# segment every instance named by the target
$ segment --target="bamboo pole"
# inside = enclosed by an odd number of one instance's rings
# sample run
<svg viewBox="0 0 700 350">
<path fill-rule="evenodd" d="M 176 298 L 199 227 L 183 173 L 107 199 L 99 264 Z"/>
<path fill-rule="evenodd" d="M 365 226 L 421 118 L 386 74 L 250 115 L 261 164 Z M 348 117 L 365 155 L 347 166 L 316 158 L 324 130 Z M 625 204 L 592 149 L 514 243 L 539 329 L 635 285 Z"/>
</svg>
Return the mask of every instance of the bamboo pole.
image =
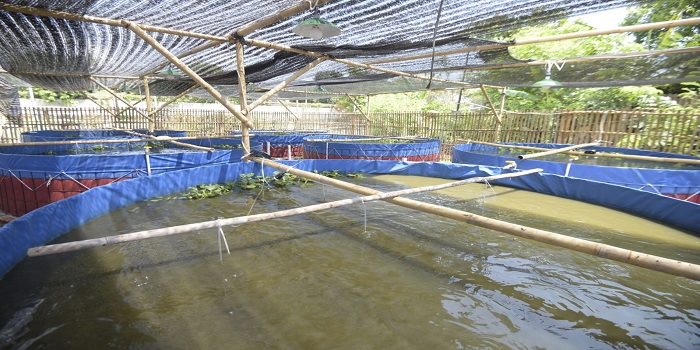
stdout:
<svg viewBox="0 0 700 350">
<path fill-rule="evenodd" d="M 238 28 L 234 33 L 235 36 L 239 37 L 243 37 L 257 30 L 278 22 L 305 11 L 312 9 L 312 2 L 308 0 L 304 0 L 288 8 L 282 10 L 277 13 L 260 19 L 246 26 Z M 331 1 L 332 0 L 316 0 L 314 6 L 316 7 L 321 6 Z"/>
<path fill-rule="evenodd" d="M 129 27 L 129 24 L 122 20 L 70 13 L 68 12 L 43 9 L 28 6 L 8 4 L 4 2 L 0 4 L 0 9 L 10 12 L 20 13 L 38 16 L 43 16 L 70 20 L 75 21 L 97 23 L 112 26 L 125 27 Z M 227 37 L 204 34 L 150 25 L 140 24 L 137 25 L 145 30 L 180 36 L 185 36 L 207 40 L 225 42 L 229 41 Z"/>
<path fill-rule="evenodd" d="M 347 97 L 355 107 L 358 112 L 363 116 L 368 123 L 370 122 L 370 118 L 369 117 L 362 109 L 353 97 L 348 94 L 345 94 Z M 369 96 L 368 98 L 368 105 L 369 103 Z"/>
<path fill-rule="evenodd" d="M 409 56 L 400 57 L 391 59 L 377 60 L 369 62 L 367 64 L 380 64 L 407 61 L 428 58 L 433 56 L 437 57 L 469 52 L 491 50 L 505 48 L 514 46 L 559 41 L 611 34 L 635 32 L 666 28 L 670 28 L 682 26 L 691 26 L 700 24 L 700 18 L 690 18 L 679 20 L 669 21 L 627 26 L 609 29 L 595 30 L 556 35 L 546 37 L 530 38 L 503 43 L 477 46 L 439 52 Z"/>
<path fill-rule="evenodd" d="M 129 242 L 151 238 L 160 237 L 218 227 L 234 225 L 286 217 L 335 208 L 348 205 L 392 198 L 404 195 L 437 190 L 479 182 L 486 182 L 495 180 L 522 176 L 542 172 L 541 168 L 484 177 L 475 177 L 444 184 L 399 190 L 383 193 L 379 192 L 375 194 L 323 203 L 269 213 L 250 215 L 232 218 L 168 227 L 93 239 L 35 247 L 28 250 L 27 254 L 31 257 L 54 254 L 96 247 Z"/>
<path fill-rule="evenodd" d="M 239 101 L 241 112 L 244 116 L 248 117 L 250 113 L 247 100 L 247 83 L 245 74 L 244 55 L 244 49 L 241 42 L 239 41 L 235 42 L 236 55 L 236 61 L 238 81 L 239 97 Z M 246 124 L 242 124 L 242 143 L 247 155 L 251 152 L 249 128 Z"/>
<path fill-rule="evenodd" d="M 200 87 L 199 85 L 193 85 L 193 86 L 187 89 L 176 96 L 170 100 L 164 103 L 155 110 L 151 112 L 149 112 L 149 115 L 155 115 L 167 106 L 175 102 L 180 99 L 180 98 L 193 91 Z"/>
<path fill-rule="evenodd" d="M 154 132 L 156 127 L 155 122 L 155 117 L 152 113 L 152 108 L 150 92 L 149 83 L 148 79 L 145 75 L 143 78 L 144 92 L 146 98 L 145 100 L 146 104 L 146 108 L 147 114 L 152 117 L 148 120 L 148 131 L 150 132 Z"/>
<path fill-rule="evenodd" d="M 158 136 L 146 135 L 132 131 L 128 130 L 119 130 L 133 135 L 149 138 L 151 142 L 152 141 L 158 141 L 167 142 L 183 147 L 199 150 L 211 152 L 215 151 L 214 148 L 198 146 L 180 142 L 174 141 L 171 137 L 167 136 Z"/>
<path fill-rule="evenodd" d="M 669 163 L 696 164 L 700 164 L 700 159 L 673 158 L 665 157 L 640 156 L 638 155 L 629 155 L 613 153 L 603 153 L 587 154 L 583 152 L 567 151 L 563 153 L 579 156 L 604 157 L 611 158 L 616 158 L 649 161 Z M 523 146 L 507 145 L 495 143 L 484 142 L 469 140 L 458 139 L 457 142 L 481 144 L 490 146 L 508 148 L 531 150 L 540 150 L 545 151 L 550 149 L 546 148 L 527 146 Z"/>
<path fill-rule="evenodd" d="M 25 142 L 21 143 L 8 144 L 0 143 L 0 147 L 29 146 L 65 145 L 105 143 L 107 144 L 112 143 L 124 143 L 147 142 L 151 142 L 155 140 L 152 138 L 142 138 L 140 139 L 113 139 L 91 140 L 58 141 Z M 168 137 L 160 139 L 156 136 L 156 140 L 161 141 L 198 140 L 202 140 L 216 138 L 240 138 L 240 135 L 225 135 L 223 136 L 219 136 L 213 137 L 209 136 L 203 137 Z"/>
<path fill-rule="evenodd" d="M 414 209 L 493 230 L 584 253 L 653 270 L 700 281 L 700 265 L 675 260 L 637 252 L 613 246 L 589 241 L 556 233 L 493 219 L 454 209 L 399 197 L 385 199 L 385 201 L 408 208 Z M 382 194 L 379 191 L 301 170 L 265 159 L 250 157 L 253 161 L 278 170 L 364 195 Z"/>
<path fill-rule="evenodd" d="M 139 110 L 132 104 L 120 96 L 113 90 L 100 82 L 94 78 L 90 77 L 92 78 L 89 79 L 106 91 L 116 98 L 120 101 L 121 101 L 141 115 L 149 121 L 153 120 L 150 116 L 144 113 Z"/>
<path fill-rule="evenodd" d="M 549 149 L 551 150 L 536 153 L 523 155 L 519 155 L 517 159 L 529 159 L 534 158 L 560 153 L 585 147 L 595 146 L 599 146 L 601 142 L 593 142 L 591 143 L 587 143 L 575 145 L 554 149 Z"/>
<path fill-rule="evenodd" d="M 81 95 L 82 95 L 93 102 L 94 103 L 101 109 L 107 112 L 110 116 L 115 117 L 116 113 L 114 113 L 112 112 L 96 99 L 83 91 L 81 91 Z"/>
<path fill-rule="evenodd" d="M 261 104 L 266 101 L 275 94 L 280 91 L 286 86 L 295 80 L 299 77 L 313 68 L 327 59 L 325 56 L 321 56 L 303 68 L 289 76 L 283 81 L 273 88 L 258 98 L 257 100 L 250 104 L 246 110 L 249 112 Z"/>
<path fill-rule="evenodd" d="M 240 112 L 235 109 L 219 92 L 185 64 L 185 63 L 175 56 L 166 48 L 149 35 L 139 26 L 132 22 L 126 21 L 122 21 L 128 29 L 132 30 L 135 33 L 164 56 L 184 73 L 194 80 L 197 84 L 201 86 L 237 118 L 249 127 L 253 129 L 253 124 Z"/>
<path fill-rule="evenodd" d="M 296 122 L 299 119 L 291 109 L 281 100 L 277 101 L 290 113 L 295 120 Z"/>
</svg>

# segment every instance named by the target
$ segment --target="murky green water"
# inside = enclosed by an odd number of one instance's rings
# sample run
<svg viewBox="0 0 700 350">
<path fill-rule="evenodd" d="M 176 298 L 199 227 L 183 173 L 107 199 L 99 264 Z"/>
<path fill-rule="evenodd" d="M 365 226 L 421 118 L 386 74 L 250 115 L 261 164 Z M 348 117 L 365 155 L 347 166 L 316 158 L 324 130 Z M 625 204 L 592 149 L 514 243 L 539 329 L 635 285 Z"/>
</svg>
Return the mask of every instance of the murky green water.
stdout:
<svg viewBox="0 0 700 350">
<path fill-rule="evenodd" d="M 4 323 L 16 311 L 41 300 L 31 320 L 9 348 L 63 349 L 114 348 L 159 349 L 588 349 L 691 349 L 700 347 L 700 283 L 534 242 L 380 202 L 373 202 L 281 219 L 225 228 L 231 252 L 220 261 L 216 230 L 212 230 L 51 256 L 26 259 L 0 281 L 0 322 Z M 477 184 L 409 197 L 505 220 L 698 264 L 700 260 L 700 238 L 640 218 L 578 202 L 506 188 L 492 188 Z M 195 201 L 166 201 L 138 203 L 99 218 L 59 239 L 70 241 L 247 214 L 267 212 L 356 196 L 335 188 L 317 185 L 267 191 L 254 201 L 255 193 Z M 446 180 L 391 176 L 362 179 L 361 184 L 383 190 L 440 183 Z"/>
</svg>

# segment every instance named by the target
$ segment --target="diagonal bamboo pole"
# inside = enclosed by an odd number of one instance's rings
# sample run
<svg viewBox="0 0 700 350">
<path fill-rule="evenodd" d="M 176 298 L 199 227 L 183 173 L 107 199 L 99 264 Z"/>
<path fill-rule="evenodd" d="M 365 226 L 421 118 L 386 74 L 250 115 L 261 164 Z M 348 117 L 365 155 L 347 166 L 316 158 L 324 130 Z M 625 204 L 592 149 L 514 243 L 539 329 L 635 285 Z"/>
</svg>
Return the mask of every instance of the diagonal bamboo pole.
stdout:
<svg viewBox="0 0 700 350">
<path fill-rule="evenodd" d="M 159 106 L 158 108 L 153 111 L 148 114 L 150 115 L 155 115 L 167 106 L 175 102 L 184 96 L 200 87 L 199 85 L 193 85 L 193 86 L 187 89 L 168 101 Z"/>
<path fill-rule="evenodd" d="M 166 48 L 145 32 L 140 26 L 128 21 L 121 21 L 125 24 L 124 26 L 131 30 L 149 44 L 176 66 L 184 73 L 194 80 L 197 84 L 201 86 L 238 119 L 244 124 L 250 128 L 253 128 L 253 124 L 215 89 L 213 86 L 208 83 L 194 71 L 188 67 L 185 63 L 175 56 Z"/>
<path fill-rule="evenodd" d="M 437 190 L 479 182 L 484 182 L 527 175 L 540 172 L 542 168 L 485 177 L 475 177 L 439 185 L 412 188 L 376 194 L 324 203 L 269 213 L 249 215 L 245 216 L 163 228 L 93 239 L 36 247 L 29 249 L 27 254 L 31 257 L 60 253 L 139 240 L 184 233 L 223 226 L 235 225 L 265 220 L 285 217 L 339 207 L 348 205 L 392 198 L 404 195 Z"/>
<path fill-rule="evenodd" d="M 138 109 L 132 104 L 123 98 L 117 93 L 113 90 L 92 77 L 89 79 L 116 98 L 121 101 L 141 115 L 145 118 L 150 122 L 152 121 L 152 118 Z"/>
<path fill-rule="evenodd" d="M 86 98 L 90 100 L 94 103 L 101 109 L 105 111 L 111 115 L 113 117 L 117 116 L 116 115 L 116 113 L 114 113 L 107 108 L 101 103 L 99 101 L 83 91 L 79 92 Z"/>
<path fill-rule="evenodd" d="M 296 115 L 282 100 L 277 101 L 290 113 L 295 120 L 296 121 L 298 121 L 299 118 Z"/>
<path fill-rule="evenodd" d="M 444 217 L 453 219 L 489 229 L 592 255 L 678 276 L 682 276 L 696 280 L 700 280 L 700 265 L 675 260 L 637 252 L 613 246 L 589 241 L 552 232 L 506 222 L 481 216 L 475 214 L 454 209 L 404 198 L 396 198 L 384 199 L 388 202 L 408 208 L 414 209 Z M 365 195 L 382 194 L 379 191 L 305 171 L 265 159 L 250 157 L 253 161 L 291 174 Z"/>
<path fill-rule="evenodd" d="M 347 97 L 355 107 L 358 112 L 363 116 L 368 123 L 372 122 L 371 121 L 368 115 L 363 111 L 361 107 L 353 97 L 348 94 L 345 94 Z"/>
<path fill-rule="evenodd" d="M 327 56 L 321 56 L 303 68 L 289 76 L 282 82 L 258 98 L 257 100 L 250 104 L 246 110 L 249 112 L 267 100 L 299 77 L 327 59 Z"/>
<path fill-rule="evenodd" d="M 282 10 L 275 14 L 263 18 L 246 26 L 238 28 L 235 32 L 235 35 L 239 37 L 243 37 L 257 30 L 278 22 L 305 11 L 312 9 L 312 2 L 308 0 L 304 0 L 288 8 Z M 332 0 L 316 0 L 313 6 L 316 7 L 324 5 Z"/>
<path fill-rule="evenodd" d="M 603 153 L 597 152 L 594 154 L 587 154 L 583 152 L 571 151 L 565 151 L 564 153 L 579 156 L 601 157 L 614 158 L 639 160 L 671 163 L 694 164 L 700 164 L 700 159 L 675 158 L 667 157 L 658 157 L 648 156 L 630 155 L 614 153 Z M 518 149 L 547 151 L 551 149 L 548 148 L 525 146 L 509 145 L 503 144 L 468 140 L 458 139 L 457 142 L 480 144 L 497 147 Z"/>
<path fill-rule="evenodd" d="M 553 154 L 561 153 L 585 147 L 594 146 L 599 146 L 601 142 L 597 141 L 597 142 L 588 143 L 569 146 L 555 149 L 551 149 L 546 151 L 530 154 L 523 155 L 519 155 L 517 159 L 528 159 L 540 157 Z"/>
</svg>

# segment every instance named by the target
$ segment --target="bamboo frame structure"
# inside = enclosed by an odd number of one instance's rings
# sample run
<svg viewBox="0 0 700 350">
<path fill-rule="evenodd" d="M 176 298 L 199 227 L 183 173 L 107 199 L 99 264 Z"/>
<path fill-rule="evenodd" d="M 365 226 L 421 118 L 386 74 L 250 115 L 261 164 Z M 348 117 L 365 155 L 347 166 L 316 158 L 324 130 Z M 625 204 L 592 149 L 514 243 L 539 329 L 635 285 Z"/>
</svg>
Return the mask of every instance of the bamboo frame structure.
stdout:
<svg viewBox="0 0 700 350">
<path fill-rule="evenodd" d="M 361 197 L 352 198 L 269 213 L 249 215 L 238 217 L 156 229 L 86 240 L 35 247 L 28 250 L 27 255 L 31 257 L 47 255 L 121 243 L 171 235 L 224 226 L 235 225 L 302 214 L 335 208 L 348 205 L 392 198 L 404 195 L 437 190 L 479 182 L 484 182 L 527 175 L 541 172 L 543 169 L 532 169 L 518 172 L 482 177 L 475 177 L 444 184 L 399 190 L 383 193 L 378 193 Z"/>
<path fill-rule="evenodd" d="M 585 147 L 596 146 L 600 146 L 600 141 L 596 142 L 581 144 L 554 149 L 549 149 L 551 150 L 536 153 L 523 155 L 519 155 L 517 158 L 522 160 L 525 159 L 529 159 L 534 158 L 560 153 Z"/>
<path fill-rule="evenodd" d="M 564 153 L 579 156 L 605 157 L 610 158 L 616 158 L 638 160 L 669 163 L 690 164 L 700 164 L 700 159 L 673 158 L 632 155 L 603 153 L 587 154 L 583 152 L 571 151 L 565 151 Z M 552 149 L 538 147 L 526 146 L 507 145 L 496 143 L 484 142 L 458 139 L 457 142 L 481 144 L 490 146 L 506 148 L 547 151 Z"/>
<path fill-rule="evenodd" d="M 190 77 L 228 110 L 238 119 L 249 128 L 253 128 L 253 124 L 242 113 L 238 111 L 212 86 L 191 69 L 182 61 L 173 54 L 156 40 L 148 34 L 137 24 L 124 20 L 123 22 L 127 28 L 131 30 L 154 48 L 176 66 L 184 73 Z"/>
</svg>

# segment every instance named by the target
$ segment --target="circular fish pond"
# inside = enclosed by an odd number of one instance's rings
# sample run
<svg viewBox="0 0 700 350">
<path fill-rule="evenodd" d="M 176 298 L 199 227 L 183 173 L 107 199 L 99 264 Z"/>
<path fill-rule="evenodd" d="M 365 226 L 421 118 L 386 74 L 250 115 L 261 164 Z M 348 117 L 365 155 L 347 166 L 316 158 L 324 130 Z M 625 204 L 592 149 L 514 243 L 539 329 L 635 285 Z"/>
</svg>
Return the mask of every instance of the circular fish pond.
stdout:
<svg viewBox="0 0 700 350">
<path fill-rule="evenodd" d="M 350 159 L 383 160 L 424 161 L 440 161 L 440 140 L 427 138 L 362 136 L 354 135 L 336 135 L 328 134 L 308 136 L 303 142 L 304 159 Z"/>
<path fill-rule="evenodd" d="M 544 151 L 513 148 L 507 146 L 538 148 L 552 150 L 573 145 L 563 144 L 502 143 L 503 147 L 473 143 L 453 146 L 452 163 L 477 164 L 500 167 L 514 165 L 519 169 L 528 169 L 541 168 L 547 173 L 610 183 L 660 194 L 700 204 L 700 158 L 678 154 L 600 146 L 589 146 L 576 150 L 575 154 L 559 153 L 528 159 L 526 157 L 530 154 Z M 526 159 L 519 159 L 522 155 Z"/>
<path fill-rule="evenodd" d="M 222 242 L 216 228 L 141 241 L 41 257 L 26 258 L 0 280 L 0 326 L 13 319 L 3 330 L 0 348 L 100 348 L 271 349 L 574 349 L 641 348 L 690 349 L 700 347 L 700 330 L 697 326 L 699 282 L 544 244 L 378 201 L 284 218 L 222 227 L 227 242 Z M 699 237 L 625 213 L 575 201 L 505 187 L 475 184 L 412 195 L 413 199 L 468 211 L 476 214 L 698 264 L 700 260 Z M 60 237 L 55 243 L 174 226 L 243 215 L 269 212 L 353 197 L 345 191 L 316 183 L 296 183 L 285 186 L 256 187 L 198 200 L 184 199 L 186 192 L 135 203 L 96 218 Z M 385 192 L 411 187 L 439 184 L 450 180 L 411 176 L 371 175 L 344 179 Z M 139 179 L 117 185 L 124 186 L 148 179 Z"/>
<path fill-rule="evenodd" d="M 306 137 L 324 133 L 320 131 L 313 131 L 309 132 L 303 131 L 286 131 L 264 130 L 252 130 L 250 140 L 262 143 L 262 150 L 274 158 L 299 159 L 303 157 L 303 142 Z M 241 135 L 240 130 L 232 133 L 234 135 Z"/>
<path fill-rule="evenodd" d="M 48 131 L 34 132 L 22 136 L 28 143 L 21 145 L 0 145 L 0 211 L 15 216 L 21 216 L 35 209 L 88 190 L 94 187 L 132 178 L 175 170 L 215 164 L 239 162 L 244 154 L 240 139 L 226 138 L 187 139 L 170 142 L 169 138 L 185 136 L 185 132 L 157 131 L 152 141 L 123 132 L 107 131 L 61 131 L 53 133 Z M 254 149 L 261 149 L 261 144 L 250 143 Z"/>
</svg>

